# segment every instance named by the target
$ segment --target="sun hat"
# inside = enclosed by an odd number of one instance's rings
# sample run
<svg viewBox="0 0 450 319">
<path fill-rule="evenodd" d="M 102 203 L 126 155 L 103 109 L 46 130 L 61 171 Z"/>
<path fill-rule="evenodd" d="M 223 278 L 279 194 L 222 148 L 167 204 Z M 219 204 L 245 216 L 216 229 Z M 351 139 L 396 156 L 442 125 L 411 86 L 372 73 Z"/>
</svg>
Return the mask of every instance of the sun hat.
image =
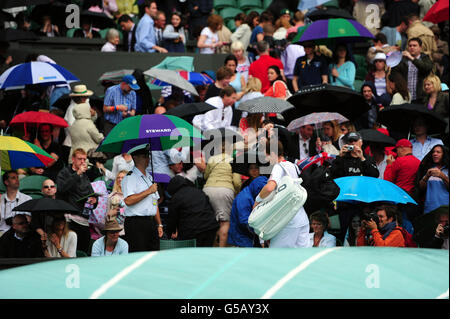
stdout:
<svg viewBox="0 0 450 319">
<path fill-rule="evenodd" d="M 104 232 L 109 231 L 120 231 L 124 228 L 123 227 L 119 225 L 119 224 L 115 218 L 112 219 L 105 222 L 105 226 L 103 229 Z"/>
<path fill-rule="evenodd" d="M 87 89 L 86 85 L 82 84 L 74 86 L 74 87 L 72 91 L 69 95 L 71 97 L 93 96 L 93 91 Z"/>
</svg>

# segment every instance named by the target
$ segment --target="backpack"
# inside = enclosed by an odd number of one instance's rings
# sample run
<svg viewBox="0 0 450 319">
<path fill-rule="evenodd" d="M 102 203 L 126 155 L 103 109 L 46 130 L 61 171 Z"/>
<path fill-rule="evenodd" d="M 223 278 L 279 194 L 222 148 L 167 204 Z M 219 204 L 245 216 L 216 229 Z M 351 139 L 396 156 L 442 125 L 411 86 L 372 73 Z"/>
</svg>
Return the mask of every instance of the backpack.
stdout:
<svg viewBox="0 0 450 319">
<path fill-rule="evenodd" d="M 403 228 L 401 227 L 399 227 L 399 228 L 402 233 L 405 243 L 405 247 L 417 248 L 418 247 L 417 243 L 413 240 L 413 236 Z"/>
</svg>

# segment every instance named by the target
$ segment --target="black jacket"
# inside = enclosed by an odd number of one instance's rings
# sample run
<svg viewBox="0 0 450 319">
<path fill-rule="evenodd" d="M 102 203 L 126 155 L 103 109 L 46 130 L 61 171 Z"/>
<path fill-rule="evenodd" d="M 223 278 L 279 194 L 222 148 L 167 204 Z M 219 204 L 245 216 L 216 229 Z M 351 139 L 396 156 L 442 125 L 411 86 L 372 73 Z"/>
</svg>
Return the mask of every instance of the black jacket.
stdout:
<svg viewBox="0 0 450 319">
<path fill-rule="evenodd" d="M 136 23 L 131 31 L 128 32 L 124 32 L 123 35 L 123 50 L 127 52 L 133 52 L 135 51 L 134 47 L 136 43 L 136 33 L 137 25 Z M 129 34 L 131 32 L 131 43 L 128 42 Z M 130 48 L 129 49 L 129 45 L 130 43 Z"/>
<path fill-rule="evenodd" d="M 35 231 L 31 230 L 28 234 L 22 241 L 17 239 L 15 236 L 15 230 L 11 228 L 0 238 L 0 258 L 38 258 L 45 257 L 42 248 L 42 244 L 39 235 Z"/>
<path fill-rule="evenodd" d="M 354 158 L 348 153 L 343 156 L 337 156 L 333 162 L 331 167 L 330 172 L 332 179 L 348 176 L 366 176 L 378 178 L 379 176 L 379 172 L 375 162 L 373 158 L 369 156 L 365 155 L 364 156 L 366 160 L 364 162 L 359 158 Z"/>
<path fill-rule="evenodd" d="M 287 153 L 286 150 L 287 156 L 290 161 L 294 161 L 296 159 L 300 159 L 299 134 L 295 134 L 291 136 L 290 144 L 289 142 Z M 307 147 L 309 158 L 318 154 L 316 148 L 316 142 L 317 136 L 313 135 L 310 140 Z"/>
<path fill-rule="evenodd" d="M 58 190 L 56 195 L 58 199 L 64 200 L 78 208 L 82 211 L 87 198 L 83 200 L 78 200 L 86 196 L 94 193 L 94 191 L 90 183 L 91 183 L 86 173 L 79 176 L 72 168 L 72 166 L 67 166 L 59 172 L 56 181 Z"/>
<path fill-rule="evenodd" d="M 215 214 L 207 196 L 202 190 L 196 188 L 193 183 L 181 176 L 178 175 L 173 177 L 168 185 L 167 192 L 172 196 L 168 205 L 168 218 L 166 231 L 168 235 L 175 233 L 178 229 L 178 239 L 183 240 L 195 238 L 199 233 L 218 229 L 219 225 L 215 218 Z"/>
</svg>

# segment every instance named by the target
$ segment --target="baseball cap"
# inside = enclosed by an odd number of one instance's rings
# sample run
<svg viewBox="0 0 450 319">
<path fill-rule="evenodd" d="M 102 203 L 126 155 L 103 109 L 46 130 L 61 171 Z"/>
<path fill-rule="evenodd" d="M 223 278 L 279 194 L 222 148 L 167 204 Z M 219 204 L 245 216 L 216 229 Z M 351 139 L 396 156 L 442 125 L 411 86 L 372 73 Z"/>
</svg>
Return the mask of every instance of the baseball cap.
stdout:
<svg viewBox="0 0 450 319">
<path fill-rule="evenodd" d="M 348 132 L 343 138 L 344 143 L 348 143 L 354 141 L 362 140 L 362 136 L 357 132 Z"/>
<path fill-rule="evenodd" d="M 406 139 L 401 139 L 396 143 L 395 148 L 403 147 L 407 147 L 412 148 L 412 145 L 410 141 Z"/>
<path fill-rule="evenodd" d="M 373 60 L 373 61 L 382 60 L 386 61 L 386 54 L 382 52 L 378 52 L 378 54 L 377 52 Z"/>
<path fill-rule="evenodd" d="M 122 81 L 126 83 L 134 90 L 139 90 L 140 88 L 138 84 L 137 85 L 137 81 L 133 75 L 125 75 L 122 79 Z"/>
<path fill-rule="evenodd" d="M 290 16 L 291 12 L 290 10 L 285 8 L 286 9 L 282 9 L 280 12 L 280 15 L 289 14 Z"/>
</svg>

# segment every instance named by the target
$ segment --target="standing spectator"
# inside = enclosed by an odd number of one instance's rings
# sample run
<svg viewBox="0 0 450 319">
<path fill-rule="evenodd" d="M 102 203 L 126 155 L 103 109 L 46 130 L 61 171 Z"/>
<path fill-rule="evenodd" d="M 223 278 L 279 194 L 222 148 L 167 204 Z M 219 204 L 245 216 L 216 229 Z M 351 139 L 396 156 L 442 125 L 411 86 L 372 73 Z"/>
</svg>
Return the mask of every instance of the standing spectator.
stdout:
<svg viewBox="0 0 450 319">
<path fill-rule="evenodd" d="M 442 145 L 444 144 L 441 139 L 430 137 L 427 133 L 428 127 L 425 121 L 422 117 L 418 117 L 413 121 L 412 126 L 412 130 L 415 135 L 415 139 L 411 139 L 412 147 L 412 152 L 415 157 L 422 161 L 424 157 L 428 154 L 435 145 Z"/>
<path fill-rule="evenodd" d="M 292 26 L 290 22 L 291 18 L 291 13 L 288 9 L 284 9 L 280 11 L 280 16 L 278 19 L 275 23 L 275 27 L 274 38 L 276 40 L 281 40 L 286 39 L 287 35 L 287 32 Z"/>
<path fill-rule="evenodd" d="M 170 52 L 185 52 L 186 37 L 186 33 L 181 22 L 182 22 L 182 16 L 180 12 L 174 12 L 171 16 L 171 24 L 167 24 L 165 28 L 163 33 L 164 43 L 165 48 Z"/>
<path fill-rule="evenodd" d="M 329 225 L 329 219 L 327 214 L 323 212 L 319 211 L 314 213 L 310 217 L 310 225 L 313 231 L 310 235 L 310 247 L 316 247 L 325 248 L 336 247 L 336 237 L 330 234 L 326 230 Z"/>
<path fill-rule="evenodd" d="M 424 213 L 428 213 L 443 205 L 449 205 L 449 179 L 448 175 L 449 155 L 448 148 L 442 145 L 435 145 L 432 149 L 424 158 L 420 164 L 417 175 L 417 180 L 416 184 L 418 187 L 420 198 L 424 200 Z"/>
<path fill-rule="evenodd" d="M 206 25 L 211 13 L 213 9 L 213 0 L 192 0 L 188 2 L 188 8 L 190 15 L 189 23 L 190 33 L 192 35 L 199 33 L 202 28 Z"/>
<path fill-rule="evenodd" d="M 135 78 L 131 75 L 125 75 L 123 78 L 121 83 L 108 88 L 105 94 L 103 110 L 105 119 L 104 126 L 105 135 L 107 135 L 115 125 L 119 123 L 123 118 L 135 115 L 136 105 L 136 94 L 133 90 L 139 90 L 139 87 Z"/>
<path fill-rule="evenodd" d="M 382 52 L 377 52 L 374 57 L 372 61 L 374 66 L 372 71 L 367 74 L 365 80 L 370 81 L 374 83 L 376 89 L 376 93 L 377 97 L 381 97 L 381 96 L 385 97 L 388 95 L 387 88 L 387 75 L 386 68 L 387 70 L 386 61 L 386 54 Z"/>
<path fill-rule="evenodd" d="M 304 42 L 303 45 L 305 52 L 305 56 L 299 57 L 295 63 L 292 84 L 295 93 L 301 88 L 305 86 L 326 83 L 328 83 L 328 64 L 326 60 L 323 56 L 316 55 L 314 48 L 315 46 L 313 42 Z"/>
<path fill-rule="evenodd" d="M 391 93 L 392 97 L 390 105 L 397 105 L 407 103 L 411 103 L 412 98 L 411 96 L 411 92 L 409 91 L 408 84 L 405 79 L 401 73 L 396 71 L 392 71 L 388 76 L 387 87 L 389 92 Z"/>
<path fill-rule="evenodd" d="M 305 17 L 303 12 L 299 10 L 295 12 L 293 18 L 294 26 L 290 27 L 287 31 L 287 36 L 288 36 L 292 33 L 297 34 L 298 30 L 298 28 L 305 25 L 304 20 Z"/>
<path fill-rule="evenodd" d="M 29 223 L 26 216 L 21 214 L 18 214 L 12 217 L 11 228 L 0 239 L 0 258 L 39 258 L 44 257 L 43 249 L 45 249 L 37 233 L 30 230 Z"/>
<path fill-rule="evenodd" d="M 166 48 L 164 48 L 164 43 L 165 45 L 163 34 L 166 24 L 166 18 L 165 13 L 161 11 L 157 11 L 156 15 L 154 19 L 154 23 L 156 40 L 156 45 L 162 49 L 157 52 L 163 53 L 167 53 L 168 52 Z"/>
<path fill-rule="evenodd" d="M 104 236 L 100 238 L 95 241 L 92 247 L 92 252 L 91 256 L 101 256 L 120 255 L 124 255 L 128 254 L 129 247 L 127 242 L 119 237 L 119 234 L 122 229 L 122 227 L 118 224 L 116 220 L 112 220 L 106 222 L 103 230 Z"/>
<path fill-rule="evenodd" d="M 94 191 L 86 174 L 87 168 L 87 153 L 82 149 L 76 149 L 72 155 L 72 166 L 67 166 L 60 171 L 56 180 L 58 187 L 57 198 L 66 201 L 75 207 L 81 212 L 85 209 L 85 204 L 92 205 L 96 204 L 96 198 L 93 197 Z M 77 233 L 77 250 L 81 250 L 88 254 L 90 242 L 90 237 L 89 224 L 87 216 L 76 215 L 70 214 L 66 214 L 66 218 L 69 223 L 69 228 Z"/>
<path fill-rule="evenodd" d="M 236 58 L 238 62 L 236 70 L 243 76 L 246 83 L 247 83 L 249 70 L 251 64 L 248 58 L 244 53 L 246 49 L 245 49 L 243 44 L 239 41 L 233 41 L 230 48 L 232 53 Z"/>
<path fill-rule="evenodd" d="M 124 171 L 128 172 L 132 170 L 134 166 L 134 162 L 133 161 L 132 156 L 126 153 L 121 153 L 123 154 L 118 155 L 113 158 L 113 163 L 111 173 L 108 173 L 108 170 L 106 176 L 108 180 L 115 180 L 115 179 L 117 175 L 120 171 Z"/>
<path fill-rule="evenodd" d="M 205 193 L 201 190 L 195 187 L 193 183 L 187 179 L 181 176 L 174 176 L 171 180 L 166 191 L 171 195 L 169 206 L 167 225 L 166 231 L 174 239 L 185 240 L 196 239 L 196 247 L 212 247 L 214 242 L 219 225 L 215 218 L 214 211 Z"/>
<path fill-rule="evenodd" d="M 217 48 L 216 53 L 224 53 L 226 54 L 231 53 L 230 48 L 232 32 L 230 30 L 226 25 L 222 24 L 222 26 L 217 32 L 219 40 L 219 41 L 224 45 L 219 48 Z"/>
<path fill-rule="evenodd" d="M 373 82 L 367 81 L 363 83 L 361 88 L 361 92 L 366 102 L 370 108 L 366 113 L 362 114 L 359 118 L 354 121 L 354 124 L 357 130 L 365 129 L 369 129 L 373 128 L 376 123 L 379 108 L 376 97 L 376 88 Z"/>
<path fill-rule="evenodd" d="M 152 0 L 145 0 L 144 7 L 145 13 L 138 23 L 136 31 L 136 38 L 135 51 L 140 52 L 163 52 L 167 50 L 157 45 L 157 40 L 155 32 L 154 20 L 157 14 L 157 8 L 156 1 Z"/>
<path fill-rule="evenodd" d="M 388 42 L 386 35 L 380 32 L 375 35 L 375 38 L 373 39 L 374 45 L 375 46 L 370 47 L 368 51 L 367 50 L 366 59 L 367 63 L 372 66 L 375 67 L 374 62 L 375 64 L 375 57 L 379 52 L 383 53 L 387 55 L 391 52 L 400 50 L 400 47 L 394 46 L 389 45 Z"/>
<path fill-rule="evenodd" d="M 65 258 L 76 257 L 77 237 L 76 233 L 70 230 L 64 216 L 54 218 L 47 236 L 46 244 L 47 248 L 43 253 L 48 257 L 56 258 L 61 257 Z"/>
<path fill-rule="evenodd" d="M 160 197 L 157 190 L 157 184 L 153 182 L 152 174 L 149 168 L 149 144 L 144 144 L 131 149 L 128 153 L 132 155 L 135 166 L 131 172 L 126 175 L 122 181 L 122 188 L 125 205 L 125 227 L 126 241 L 129 243 L 129 252 L 148 251 L 160 250 L 159 239 L 163 234 L 163 227 L 160 216 L 158 205 L 158 200 Z"/>
<path fill-rule="evenodd" d="M 89 104 L 85 103 L 77 105 L 73 112 L 75 119 L 75 121 L 69 129 L 70 136 L 72 141 L 71 155 L 75 149 L 81 148 L 85 150 L 96 149 L 101 141 L 103 140 L 104 136 L 102 133 L 100 133 L 95 125 L 92 121 L 91 116 L 91 109 Z"/>
<path fill-rule="evenodd" d="M 351 247 L 357 246 L 356 240 L 360 230 L 361 226 L 361 219 L 359 215 L 355 215 L 352 220 L 351 225 L 349 229 L 345 238 L 343 246 L 346 247 L 352 246 Z"/>
<path fill-rule="evenodd" d="M 354 63 L 350 59 L 349 53 L 346 44 L 339 44 L 336 48 L 333 57 L 333 63 L 329 65 L 330 74 L 329 76 L 330 80 L 330 84 L 338 86 L 343 86 L 354 90 L 354 84 L 356 72 L 356 68 Z"/>
<path fill-rule="evenodd" d="M 379 173 L 379 179 L 384 179 L 384 175 L 387 165 L 387 160 L 388 156 L 385 152 L 385 149 L 382 144 L 374 143 L 370 145 L 370 149 L 378 169 Z"/>
<path fill-rule="evenodd" d="M 257 43 L 257 51 L 259 55 L 259 59 L 254 62 L 250 65 L 249 72 L 249 76 L 255 77 L 259 79 L 262 83 L 262 87 L 261 91 L 262 93 L 267 91 L 271 85 L 269 81 L 267 76 L 268 68 L 273 65 L 277 66 L 281 71 L 282 77 L 284 77 L 283 69 L 284 67 L 281 61 L 270 56 L 269 53 L 269 44 L 265 41 L 261 41 Z"/>
<path fill-rule="evenodd" d="M 392 1 L 385 2 L 386 6 L 386 11 L 381 18 L 383 25 L 388 25 L 386 26 L 394 27 L 399 25 L 402 19 L 410 14 L 419 14 L 419 7 L 416 1 L 408 0 L 394 0 Z"/>
<path fill-rule="evenodd" d="M 215 214 L 216 220 L 220 223 L 220 227 L 218 231 L 219 241 L 219 247 L 225 247 L 227 243 L 227 239 L 230 222 L 230 216 L 232 205 L 235 195 L 239 193 L 241 185 L 240 175 L 232 172 L 232 169 L 230 163 L 232 159 L 229 155 L 225 153 L 225 145 L 223 144 L 221 154 L 214 155 L 208 159 L 206 169 L 204 173 L 204 177 L 206 181 L 203 190 L 209 198 Z"/>
<path fill-rule="evenodd" d="M 292 140 L 290 144 L 291 148 L 289 154 L 289 158 L 292 160 L 298 159 L 301 160 L 314 156 L 318 154 L 316 147 L 316 137 L 314 133 L 314 127 L 311 125 L 305 125 L 300 127 L 297 134 L 292 135 Z"/>
<path fill-rule="evenodd" d="M 286 48 L 282 51 L 281 56 L 281 61 L 284 66 L 284 72 L 289 90 L 292 92 L 294 92 L 292 81 L 293 82 L 295 64 L 298 58 L 305 56 L 305 51 L 302 45 L 295 43 L 291 43 L 296 34 L 292 32 L 292 33 L 288 34 L 287 40 L 288 42 Z"/>
<path fill-rule="evenodd" d="M 431 110 L 439 114 L 439 116 L 449 118 L 449 96 L 448 92 L 442 92 L 441 87 L 441 82 L 438 76 L 432 74 L 424 79 L 423 86 L 423 90 L 426 95 L 423 101 L 428 110 Z"/>
<path fill-rule="evenodd" d="M 259 24 L 255 26 L 252 30 L 252 32 L 250 40 L 250 44 L 256 44 L 264 40 L 264 31 L 263 29 L 265 25 L 273 25 L 273 17 L 271 13 L 267 11 L 265 11 L 261 13 L 261 14 L 258 18 L 258 20 Z"/>
<path fill-rule="evenodd" d="M 225 66 L 221 66 L 218 70 L 216 74 L 216 79 L 214 83 L 209 85 L 205 95 L 205 100 L 208 100 L 210 98 L 215 97 L 219 95 L 221 90 L 230 85 L 231 80 L 235 74 L 233 71 Z"/>
<path fill-rule="evenodd" d="M 199 53 L 204 54 L 212 54 L 216 53 L 217 49 L 223 46 L 223 43 L 219 41 L 218 31 L 223 27 L 223 21 L 222 17 L 216 14 L 213 14 L 208 17 L 207 26 L 202 30 L 197 42 L 197 46 L 199 49 Z"/>
<path fill-rule="evenodd" d="M 281 70 L 275 65 L 268 67 L 268 72 L 267 77 L 271 85 L 268 90 L 264 92 L 264 96 L 272 97 L 277 98 L 284 99 L 284 100 L 290 97 L 291 95 L 288 88 L 281 75 Z"/>
<path fill-rule="evenodd" d="M 357 239 L 357 246 L 395 247 L 405 247 L 405 242 L 401 227 L 399 227 L 397 219 L 398 213 L 395 206 L 384 205 L 375 209 L 379 219 L 379 224 L 372 220 L 369 221 L 363 220 Z"/>
<path fill-rule="evenodd" d="M 106 220 L 110 220 L 115 219 L 119 224 L 122 228 L 124 224 L 124 210 L 123 193 L 121 184 L 123 179 L 129 171 L 125 170 L 122 170 L 117 173 L 111 193 L 108 195 L 107 208 L 107 213 Z M 123 229 L 120 234 L 122 236 L 125 234 Z"/>
<path fill-rule="evenodd" d="M 420 45 L 423 53 L 428 55 L 431 59 L 433 53 L 437 51 L 437 47 L 433 32 L 429 28 L 424 25 L 417 14 L 413 13 L 408 16 L 409 22 L 409 26 L 407 30 L 408 41 L 415 38 L 419 38 L 423 44 Z"/>
<path fill-rule="evenodd" d="M 237 94 L 237 98 L 238 100 L 242 97 L 243 93 L 244 92 L 242 92 L 245 87 L 245 82 L 246 84 L 244 77 L 241 73 L 237 72 L 237 66 L 238 62 L 237 58 L 233 55 L 231 54 L 226 57 L 224 62 L 224 66 L 231 70 L 233 72 L 233 76 L 230 79 L 229 85 L 233 87 L 235 90 Z"/>
<path fill-rule="evenodd" d="M 422 41 L 418 38 L 410 38 L 408 41 L 408 46 L 407 50 L 402 52 L 403 57 L 400 63 L 393 71 L 399 71 L 407 81 L 408 89 L 411 95 L 411 101 L 422 100 L 424 96 L 423 91 L 423 80 L 432 72 L 433 64 L 429 56 L 422 52 Z"/>
<path fill-rule="evenodd" d="M 6 171 L 2 177 L 3 184 L 5 185 L 6 191 L 0 198 L 0 237 L 4 233 L 10 229 L 11 223 L 11 218 L 18 214 L 22 214 L 30 216 L 32 215 L 29 213 L 25 213 L 13 211 L 15 207 L 27 201 L 32 199 L 29 195 L 24 194 L 19 191 L 20 183 L 19 177 L 17 171 Z"/>
<path fill-rule="evenodd" d="M 130 52 L 134 52 L 135 50 L 136 38 L 136 25 L 133 21 L 129 15 L 124 14 L 119 18 L 118 22 L 121 27 L 122 31 L 124 32 L 123 43 L 123 47 L 125 51 Z"/>
<path fill-rule="evenodd" d="M 243 52 L 246 51 L 249 44 L 252 31 L 251 27 L 246 20 L 246 17 L 244 13 L 239 13 L 234 19 L 236 28 L 235 32 L 232 34 L 231 39 L 232 44 L 231 49 L 232 53 L 234 54 L 235 50 L 233 50 L 233 44 L 238 41 L 240 41 L 242 45 L 242 48 Z"/>
<path fill-rule="evenodd" d="M 118 30 L 114 29 L 115 28 L 110 28 L 106 34 L 106 38 L 107 42 L 102 46 L 101 51 L 102 52 L 116 52 L 117 50 L 117 45 L 119 44 L 120 40 L 119 34 Z"/>
<path fill-rule="evenodd" d="M 230 245 L 240 247 L 253 247 L 255 239 L 259 239 L 257 235 L 251 229 L 248 224 L 248 219 L 252 211 L 255 199 L 262 189 L 266 184 L 268 180 L 266 176 L 259 176 L 252 181 L 249 186 L 244 188 L 234 199 L 230 216 L 230 225 L 227 242 Z"/>
<path fill-rule="evenodd" d="M 387 42 L 391 46 L 396 46 L 399 50 L 404 51 L 407 45 L 407 39 L 406 32 L 409 25 L 409 21 L 406 16 L 401 18 L 399 24 L 393 27 L 387 26 L 383 27 L 380 32 L 386 36 Z"/>
</svg>

